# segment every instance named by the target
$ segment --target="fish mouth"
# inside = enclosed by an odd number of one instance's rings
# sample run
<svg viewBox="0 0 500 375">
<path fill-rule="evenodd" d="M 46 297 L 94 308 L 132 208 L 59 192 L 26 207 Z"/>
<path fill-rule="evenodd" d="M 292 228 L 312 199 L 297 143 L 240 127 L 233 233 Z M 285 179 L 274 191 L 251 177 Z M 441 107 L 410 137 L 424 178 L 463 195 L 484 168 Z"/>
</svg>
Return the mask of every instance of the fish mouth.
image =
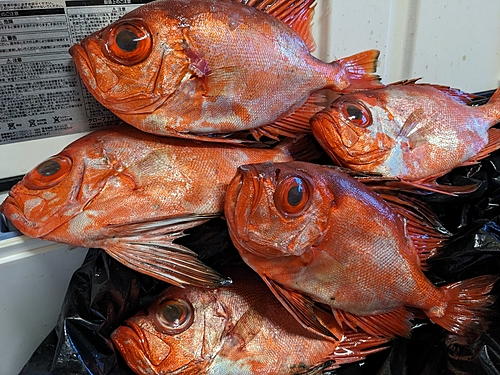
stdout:
<svg viewBox="0 0 500 375">
<path fill-rule="evenodd" d="M 138 374 L 145 374 L 148 368 L 154 368 L 154 366 L 151 362 L 146 354 L 147 346 L 146 348 L 147 342 L 141 329 L 137 324 L 129 320 L 126 320 L 123 326 L 118 327 L 115 331 L 113 331 L 110 337 L 114 345 L 131 368 Z M 144 368 L 144 372 L 140 370 Z"/>
<path fill-rule="evenodd" d="M 31 237 L 38 237 L 34 231 L 38 230 L 36 223 L 33 222 L 27 219 L 23 211 L 14 196 L 13 197 L 10 192 L 9 194 L 0 206 L 0 213 L 4 215 L 7 219 L 11 221 L 18 230 L 27 235 Z"/>
<path fill-rule="evenodd" d="M 88 55 L 85 48 L 80 44 L 75 44 L 69 48 L 69 53 L 72 57 L 74 61 L 75 65 L 80 76 L 89 90 L 98 94 L 97 96 L 99 97 L 103 96 L 97 91 L 100 91 L 97 85 L 97 81 L 95 77 L 95 72 L 93 71 L 92 64 Z"/>
<path fill-rule="evenodd" d="M 249 241 L 248 221 L 251 214 L 255 209 L 259 202 L 262 192 L 259 174 L 252 165 L 244 165 L 239 167 L 237 173 L 228 186 L 226 192 L 225 213 L 228 224 L 233 233 L 237 233 L 238 237 L 245 241 Z M 250 198 L 251 204 L 247 203 Z"/>
</svg>

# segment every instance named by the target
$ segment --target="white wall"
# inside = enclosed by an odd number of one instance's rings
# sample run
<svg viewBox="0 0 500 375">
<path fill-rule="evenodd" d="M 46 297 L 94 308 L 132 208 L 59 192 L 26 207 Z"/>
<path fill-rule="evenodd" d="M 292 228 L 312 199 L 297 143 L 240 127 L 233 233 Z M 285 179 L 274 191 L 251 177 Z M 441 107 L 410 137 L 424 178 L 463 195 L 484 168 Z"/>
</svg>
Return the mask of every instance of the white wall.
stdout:
<svg viewBox="0 0 500 375">
<path fill-rule="evenodd" d="M 496 88 L 499 84 L 500 70 L 500 1 L 496 0 L 347 0 L 319 0 L 315 16 L 314 35 L 318 45 L 315 55 L 327 61 L 372 48 L 381 50 L 379 72 L 385 83 L 408 78 L 423 77 L 423 81 L 448 85 L 472 92 Z M 17 373 L 36 347 L 55 324 L 68 281 L 72 273 L 81 263 L 85 254 L 85 249 L 70 250 L 67 246 L 29 239 L 23 237 L 0 244 L 0 375 L 11 375 Z M 0 178 L 25 173 L 45 158 L 60 151 L 63 147 L 78 136 L 67 136 L 38 141 L 24 142 L 0 147 Z"/>
</svg>

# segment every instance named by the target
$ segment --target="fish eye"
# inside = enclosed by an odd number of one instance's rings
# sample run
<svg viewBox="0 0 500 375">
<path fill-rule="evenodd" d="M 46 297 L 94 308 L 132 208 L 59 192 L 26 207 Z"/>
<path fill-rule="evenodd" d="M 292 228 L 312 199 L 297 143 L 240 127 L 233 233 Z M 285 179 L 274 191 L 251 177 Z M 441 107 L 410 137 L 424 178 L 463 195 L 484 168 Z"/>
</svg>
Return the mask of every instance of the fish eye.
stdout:
<svg viewBox="0 0 500 375">
<path fill-rule="evenodd" d="M 150 54 L 152 47 L 152 37 L 146 26 L 139 22 L 133 22 L 128 21 L 111 27 L 104 37 L 105 41 L 103 53 L 114 62 L 124 65 L 129 66 L 137 64 L 145 60 Z"/>
<path fill-rule="evenodd" d="M 372 124 L 372 120 L 371 113 L 362 103 L 358 102 L 351 103 L 349 102 L 342 102 L 342 113 L 344 117 L 354 124 L 362 127 L 366 127 Z"/>
<path fill-rule="evenodd" d="M 158 305 L 154 319 L 156 328 L 165 334 L 178 334 L 190 327 L 194 319 L 193 308 L 189 302 L 181 299 L 166 299 Z"/>
<path fill-rule="evenodd" d="M 56 155 L 44 161 L 27 174 L 24 179 L 24 184 L 28 189 L 35 190 L 39 190 L 52 187 L 58 184 L 70 171 L 72 167 L 72 161 L 69 157 L 62 155 Z"/>
<path fill-rule="evenodd" d="M 295 176 L 291 176 L 278 183 L 274 196 L 275 205 L 278 209 L 285 217 L 292 216 L 298 216 L 304 211 L 309 201 L 310 193 L 308 184 L 302 178 Z"/>
</svg>

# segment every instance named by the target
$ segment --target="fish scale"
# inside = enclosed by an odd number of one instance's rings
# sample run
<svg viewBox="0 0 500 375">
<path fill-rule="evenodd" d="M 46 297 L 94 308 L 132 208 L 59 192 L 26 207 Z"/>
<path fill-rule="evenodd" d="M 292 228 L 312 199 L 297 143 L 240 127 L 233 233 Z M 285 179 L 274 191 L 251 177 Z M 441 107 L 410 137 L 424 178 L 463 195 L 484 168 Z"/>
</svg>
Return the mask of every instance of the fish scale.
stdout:
<svg viewBox="0 0 500 375">
<path fill-rule="evenodd" d="M 256 137 L 267 135 L 274 138 L 310 130 L 308 121 L 310 116 L 322 108 L 322 103 L 316 103 L 317 91 L 327 89 L 343 92 L 380 87 L 379 78 L 374 73 L 379 52 L 374 50 L 367 51 L 329 63 L 324 62 L 311 55 L 312 39 L 310 32 L 310 22 L 315 0 L 303 0 L 295 2 L 279 0 L 271 4 L 261 1 L 248 6 L 239 1 L 219 0 L 202 0 L 187 2 L 180 0 L 159 0 L 138 7 L 114 23 L 84 39 L 69 49 L 81 78 L 96 99 L 127 123 L 149 133 L 214 141 L 205 135 L 225 134 L 248 130 Z M 131 51 L 122 49 L 116 41 L 120 33 L 131 33 L 137 36 L 137 47 Z"/>
<path fill-rule="evenodd" d="M 395 201 L 385 200 L 372 189 L 337 169 L 310 163 L 295 162 L 254 164 L 240 167 L 226 192 L 225 214 L 231 238 L 245 262 L 258 273 L 291 314 L 308 329 L 327 336 L 330 329 L 317 314 L 316 303 L 329 307 L 341 327 L 360 328 L 369 334 L 387 337 L 409 336 L 414 309 L 420 309 L 434 322 L 452 332 L 465 335 L 477 328 L 485 321 L 489 305 L 495 300 L 489 293 L 498 279 L 496 275 L 482 276 L 439 287 L 433 285 L 422 272 L 420 252 L 436 250 L 446 237 L 441 231 L 439 222 L 422 204 L 406 209 L 405 205 L 414 204 L 401 196 Z M 300 195 L 291 202 L 289 192 L 299 186 Z M 267 194 L 258 194 L 265 187 Z M 338 334 L 336 326 L 331 336 Z M 275 220 L 265 220 L 272 215 Z"/>
</svg>

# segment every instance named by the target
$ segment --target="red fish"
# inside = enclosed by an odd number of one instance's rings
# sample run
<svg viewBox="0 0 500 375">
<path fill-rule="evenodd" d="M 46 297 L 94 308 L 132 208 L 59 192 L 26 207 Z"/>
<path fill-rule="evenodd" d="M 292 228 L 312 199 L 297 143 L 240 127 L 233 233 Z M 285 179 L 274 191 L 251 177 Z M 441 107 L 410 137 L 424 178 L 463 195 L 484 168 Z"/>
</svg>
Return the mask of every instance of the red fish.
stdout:
<svg viewBox="0 0 500 375">
<path fill-rule="evenodd" d="M 231 276 L 234 280 L 234 285 L 213 290 L 190 287 L 182 289 L 175 287 L 167 288 L 147 310 L 129 319 L 111 334 L 113 342 L 128 364 L 138 375 L 197 374 L 279 375 L 306 374 L 318 374 L 338 367 L 343 364 L 362 360 L 366 355 L 382 350 L 387 340 L 349 331 L 339 341 L 325 339 L 306 330 L 281 306 L 258 276 L 243 269 L 237 269 Z"/>
<path fill-rule="evenodd" d="M 500 147 L 500 131 L 491 127 L 500 121 L 500 90 L 496 92 L 487 104 L 479 106 L 467 105 L 474 96 L 455 89 L 440 86 L 424 84 L 414 84 L 415 80 L 389 85 L 384 88 L 363 92 L 347 94 L 335 100 L 330 107 L 315 115 L 311 120 L 312 132 L 333 160 L 341 165 L 358 171 L 378 173 L 388 177 L 396 177 L 415 186 L 443 192 L 461 192 L 459 187 L 447 187 L 436 184 L 435 179 L 445 174 L 456 167 L 475 163 Z"/>
<path fill-rule="evenodd" d="M 231 237 L 245 262 L 257 272 L 292 314 L 307 327 L 322 332 L 321 322 L 313 316 L 311 307 L 314 302 L 329 306 L 339 322 L 353 328 L 359 327 L 371 334 L 384 336 L 409 335 L 412 308 L 421 310 L 434 322 L 455 333 L 462 334 L 477 328 L 485 316 L 486 308 L 493 300 L 489 293 L 498 276 L 483 276 L 440 287 L 434 286 L 421 271 L 419 251 L 416 247 L 415 234 L 433 237 L 438 235 L 421 226 L 419 218 L 405 209 L 388 202 L 358 181 L 332 168 L 303 162 L 266 163 L 241 167 L 227 189 L 225 211 Z"/>
<path fill-rule="evenodd" d="M 124 125 L 92 133 L 73 142 L 58 154 L 41 163 L 26 175 L 23 180 L 13 187 L 0 209 L 21 232 L 29 236 L 78 246 L 102 248 L 122 263 L 141 272 L 177 285 L 190 284 L 214 287 L 227 284 L 227 280 L 197 259 L 196 253 L 173 242 L 186 229 L 222 215 L 225 190 L 239 165 L 250 162 L 277 161 L 291 161 L 295 157 L 314 155 L 313 140 L 286 141 L 272 149 L 267 149 L 197 142 L 173 138 L 154 136 Z"/>
<path fill-rule="evenodd" d="M 90 92 L 105 106 L 126 122 L 144 131 L 156 134 L 186 137 L 192 135 L 229 133 L 258 128 L 271 123 L 275 124 L 253 132 L 256 137 L 310 131 L 309 117 L 322 108 L 313 103 L 318 99 L 314 96 L 308 101 L 312 93 L 325 88 L 343 92 L 380 86 L 378 76 L 373 74 L 379 52 L 371 50 L 330 63 L 321 62 L 310 54 L 313 44 L 309 25 L 315 0 L 302 0 L 294 2 L 287 0 L 250 2 L 222 0 L 159 0 L 139 7 L 107 27 L 85 38 L 82 42 L 71 47 L 70 51 L 80 75 Z"/>
</svg>

